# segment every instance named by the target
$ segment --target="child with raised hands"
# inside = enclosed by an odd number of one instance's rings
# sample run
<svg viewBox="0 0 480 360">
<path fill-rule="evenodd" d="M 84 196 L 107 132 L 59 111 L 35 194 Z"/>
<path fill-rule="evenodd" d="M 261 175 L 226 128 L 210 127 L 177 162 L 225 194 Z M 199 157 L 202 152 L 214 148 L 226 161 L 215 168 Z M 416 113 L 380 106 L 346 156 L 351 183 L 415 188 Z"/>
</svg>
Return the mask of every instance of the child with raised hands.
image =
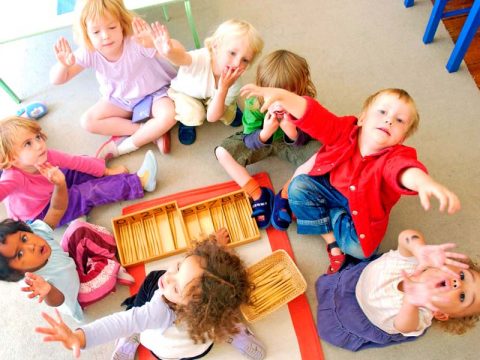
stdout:
<svg viewBox="0 0 480 360">
<path fill-rule="evenodd" d="M 152 24 L 150 28 L 146 22 L 140 20 L 138 24 L 138 31 L 143 34 L 150 32 L 153 43 L 157 50 L 175 65 L 179 67 L 178 74 L 172 81 L 168 94 L 175 104 L 175 119 L 179 121 L 179 139 L 182 144 L 191 145 L 196 139 L 196 132 L 195 127 L 201 125 L 204 121 L 213 122 L 221 121 L 225 124 L 235 126 L 233 122 L 236 114 L 236 100 L 240 89 L 239 78 L 252 63 L 263 48 L 263 41 L 255 28 L 249 22 L 232 19 L 221 23 L 210 38 L 205 39 L 205 47 L 187 52 L 179 42 L 171 38 L 166 27 L 157 23 Z"/>
<path fill-rule="evenodd" d="M 146 49 L 133 38 L 132 21 L 135 15 L 125 8 L 123 0 L 78 0 L 77 5 L 74 32 L 79 48 L 73 53 L 67 40 L 61 37 L 53 47 L 58 61 L 51 70 L 50 76 L 52 84 L 64 84 L 87 68 L 94 68 L 100 87 L 101 99 L 81 116 L 81 126 L 90 133 L 112 136 L 96 151 L 96 156 L 107 160 L 136 150 L 142 146 L 154 141 L 162 153 L 168 153 L 170 146 L 169 129 L 176 124 L 173 101 L 167 96 L 167 90 L 171 80 L 175 75 L 175 69 L 153 49 Z M 148 95 L 152 95 L 151 116 L 144 124 L 132 121 L 132 110 Z"/>
<path fill-rule="evenodd" d="M 298 127 L 323 144 L 319 151 L 298 170 L 288 189 L 288 202 L 297 219 L 297 231 L 301 234 L 319 234 L 325 240 L 330 263 L 326 273 L 334 273 L 342 267 L 348 254 L 359 259 L 369 258 L 376 251 L 386 231 L 391 209 L 398 201 L 401 195 L 419 195 L 420 201 L 425 210 L 430 209 L 430 196 L 436 197 L 440 203 L 439 209 L 452 214 L 460 209 L 460 202 L 455 194 L 429 176 L 425 167 L 417 158 L 416 150 L 402 144 L 416 130 L 419 123 L 419 116 L 415 103 L 408 93 L 401 89 L 386 89 L 378 91 L 367 98 L 359 117 L 351 116 L 336 116 L 315 100 L 307 96 L 303 97 L 283 89 L 263 88 L 253 85 L 246 85 L 242 91 L 245 96 L 258 96 L 264 99 L 263 111 L 274 105 L 279 105 L 292 115 L 289 119 Z"/>
<path fill-rule="evenodd" d="M 320 144 L 316 141 L 312 141 L 310 136 L 298 128 L 287 118 L 291 115 L 280 106 L 273 105 L 269 107 L 265 113 L 260 111 L 261 102 L 255 97 L 251 97 L 246 100 L 243 116 L 243 132 L 239 132 L 225 139 L 215 151 L 216 156 L 222 166 L 238 185 L 244 189 L 252 199 L 253 216 L 261 229 L 267 228 L 272 220 L 273 227 L 280 228 L 284 227 L 282 217 L 292 215 L 289 208 L 283 212 L 277 211 L 276 216 L 272 216 L 273 194 L 270 189 L 263 187 L 248 173 L 246 166 L 260 161 L 270 156 L 276 156 L 293 164 L 298 167 L 318 151 Z M 273 87 L 286 89 L 300 96 L 316 97 L 316 90 L 311 78 L 308 63 L 303 57 L 287 50 L 277 50 L 264 57 L 257 67 L 256 84 L 263 87 Z M 276 208 L 284 208 L 288 206 L 287 193 L 288 186 L 285 186 L 275 197 Z"/>
<path fill-rule="evenodd" d="M 321 339 L 340 347 L 354 351 L 375 347 L 381 347 L 415 339 L 426 331 L 432 324 L 433 319 L 440 321 L 441 325 L 448 331 L 460 334 L 472 327 L 478 319 L 480 312 L 480 275 L 478 267 L 464 263 L 468 258 L 464 255 L 450 251 L 456 244 L 426 245 L 422 234 L 414 230 L 406 230 L 401 232 L 398 238 L 398 249 L 390 251 L 373 260 L 347 264 L 345 268 L 336 274 L 320 276 L 316 283 L 316 290 L 318 302 L 317 317 L 317 327 Z"/>
<path fill-rule="evenodd" d="M 68 349 L 72 349 L 75 356 L 80 356 L 80 349 L 88 348 L 117 339 L 117 345 L 112 358 L 134 359 L 139 343 L 151 351 L 159 359 L 181 359 L 200 358 L 207 354 L 215 341 L 225 340 L 229 342 L 250 359 L 264 359 L 265 353 L 263 346 L 241 322 L 240 304 L 248 301 L 250 287 L 245 268 L 238 256 L 217 242 L 212 234 L 207 240 L 196 244 L 187 254 L 183 260 L 171 265 L 167 271 L 154 271 L 148 274 L 137 295 L 126 300 L 129 309 L 97 320 L 73 331 L 67 327 L 58 314 L 56 320 L 45 313 L 41 314 L 51 327 L 35 329 L 40 333 L 45 334 L 44 341 L 60 341 Z"/>
<path fill-rule="evenodd" d="M 71 155 L 57 150 L 48 149 L 46 142 L 46 136 L 38 122 L 20 117 L 13 116 L 0 120 L 0 169 L 3 170 L 0 179 L 0 201 L 4 202 L 9 217 L 16 220 L 28 220 L 43 219 L 51 208 L 51 199 L 54 186 L 48 179 L 43 176 L 38 167 L 47 162 L 54 166 L 59 167 L 65 175 L 69 201 L 67 208 L 62 217 L 58 222 L 58 227 L 89 213 L 93 207 L 124 200 L 132 200 L 144 197 L 144 191 L 154 191 L 156 184 L 156 175 L 157 169 L 156 160 L 152 151 L 148 151 L 141 167 L 135 174 L 129 174 L 125 166 L 106 167 L 105 160 L 86 156 Z"/>
<path fill-rule="evenodd" d="M 6 219 L 0 222 L 0 280 L 14 282 L 24 278 L 26 285 L 21 290 L 29 293 L 28 298 L 38 298 L 39 302 L 45 301 L 48 306 L 57 307 L 63 312 L 73 317 L 79 321 L 84 317 L 77 299 L 80 283 L 74 262 L 53 238 L 53 231 L 60 221 L 67 207 L 68 201 L 67 187 L 64 174 L 56 167 L 47 162 L 36 166 L 40 176 L 52 183 L 53 191 L 49 208 L 42 220 L 38 219 L 29 224 L 11 219 Z"/>
</svg>

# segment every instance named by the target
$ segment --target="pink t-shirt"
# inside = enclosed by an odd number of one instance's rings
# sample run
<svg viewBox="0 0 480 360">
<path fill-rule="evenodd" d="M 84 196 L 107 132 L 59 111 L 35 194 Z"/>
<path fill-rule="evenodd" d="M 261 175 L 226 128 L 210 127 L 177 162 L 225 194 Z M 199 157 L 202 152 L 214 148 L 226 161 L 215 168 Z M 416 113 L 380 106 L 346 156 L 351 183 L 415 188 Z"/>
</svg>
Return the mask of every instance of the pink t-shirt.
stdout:
<svg viewBox="0 0 480 360">
<path fill-rule="evenodd" d="M 53 191 L 54 185 L 47 180 L 44 176 L 39 173 L 34 174 L 24 172 L 17 168 L 13 167 L 9 169 L 4 169 L 0 179 L 0 201 L 4 202 L 9 217 L 18 220 L 27 220 L 35 218 L 50 202 Z M 105 160 L 86 156 L 71 155 L 55 150 L 48 150 L 47 155 L 47 161 L 54 166 L 78 171 L 98 177 L 103 176 L 105 171 Z"/>
</svg>

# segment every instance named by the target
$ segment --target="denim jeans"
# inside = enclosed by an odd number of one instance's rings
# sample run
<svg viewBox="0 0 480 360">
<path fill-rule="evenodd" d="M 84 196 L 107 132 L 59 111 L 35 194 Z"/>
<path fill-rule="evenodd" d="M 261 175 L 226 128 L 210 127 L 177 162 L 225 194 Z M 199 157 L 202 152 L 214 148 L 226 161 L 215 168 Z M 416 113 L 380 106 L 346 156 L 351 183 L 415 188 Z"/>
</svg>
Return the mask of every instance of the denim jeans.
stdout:
<svg viewBox="0 0 480 360">
<path fill-rule="evenodd" d="M 330 184 L 329 175 L 313 176 L 303 174 L 297 176 L 291 181 L 288 191 L 289 202 L 292 210 L 297 218 L 297 232 L 300 234 L 324 234 L 332 232 L 341 250 L 345 253 L 359 259 L 365 259 L 354 225 L 351 215 L 347 199 L 337 190 Z"/>
</svg>

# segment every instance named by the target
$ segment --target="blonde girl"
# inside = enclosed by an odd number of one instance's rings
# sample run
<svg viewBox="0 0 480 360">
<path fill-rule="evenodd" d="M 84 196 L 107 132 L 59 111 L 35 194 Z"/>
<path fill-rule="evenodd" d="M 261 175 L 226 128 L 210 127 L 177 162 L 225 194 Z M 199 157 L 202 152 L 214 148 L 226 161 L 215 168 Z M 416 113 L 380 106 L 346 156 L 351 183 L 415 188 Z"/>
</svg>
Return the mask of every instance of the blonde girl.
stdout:
<svg viewBox="0 0 480 360">
<path fill-rule="evenodd" d="M 67 327 L 58 314 L 58 321 L 44 313 L 43 317 L 51 326 L 47 328 L 37 328 L 36 331 L 46 335 L 44 341 L 60 341 L 78 357 L 81 349 L 91 347 L 120 338 L 112 358 L 117 359 L 134 359 L 139 342 L 151 351 L 156 357 L 164 359 L 179 358 L 185 359 L 201 357 L 208 353 L 215 340 L 227 340 L 246 356 L 253 360 L 262 360 L 265 352 L 260 342 L 240 323 L 241 317 L 239 305 L 248 301 L 250 287 L 244 266 L 238 256 L 217 243 L 212 234 L 206 241 L 197 244 L 182 260 L 171 265 L 167 271 L 153 271 L 147 276 L 138 293 L 124 302 L 130 309 L 97 320 L 73 331 Z"/>
<path fill-rule="evenodd" d="M 290 116 L 283 108 L 272 105 L 265 114 L 260 111 L 260 104 L 257 98 L 252 97 L 246 100 L 243 118 L 243 132 L 239 132 L 224 140 L 220 146 L 216 148 L 215 153 L 221 165 L 237 184 L 244 189 L 252 198 L 253 214 L 260 228 L 265 228 L 270 225 L 272 214 L 273 194 L 270 189 L 263 187 L 248 173 L 246 166 L 260 161 L 270 156 L 275 155 L 297 166 L 303 163 L 317 151 L 320 145 L 288 120 Z M 266 87 L 279 87 L 293 92 L 301 96 L 316 97 L 316 88 L 311 80 L 308 62 L 302 57 L 287 50 L 277 50 L 266 56 L 258 65 L 255 84 Z M 291 216 L 289 209 L 282 212 L 282 216 Z M 279 221 L 273 220 L 274 227 Z M 280 192 L 276 198 L 281 196 Z"/>
<path fill-rule="evenodd" d="M 240 89 L 239 78 L 252 63 L 263 48 L 263 41 L 255 28 L 249 22 L 231 19 L 221 24 L 212 35 L 205 40 L 203 48 L 187 52 L 178 41 L 171 39 L 166 27 L 157 23 L 152 24 L 151 28 L 144 22 L 138 25 L 140 30 L 149 31 L 156 49 L 175 65 L 180 67 L 177 76 L 173 79 L 168 94 L 175 104 L 176 120 L 180 121 L 179 136 L 180 142 L 186 145 L 192 144 L 196 138 L 195 127 L 201 125 L 204 121 L 213 122 L 221 121 L 227 125 L 232 124 L 236 113 L 236 100 Z"/>
<path fill-rule="evenodd" d="M 67 40 L 61 37 L 53 47 L 58 61 L 52 68 L 50 75 L 52 84 L 64 84 L 87 68 L 94 68 L 100 87 L 101 99 L 81 116 L 81 126 L 90 133 L 113 136 L 97 151 L 96 156 L 107 160 L 136 150 L 151 141 L 155 141 L 163 153 L 168 152 L 169 146 L 168 130 L 175 125 L 173 101 L 167 96 L 167 90 L 175 71 L 166 60 L 161 61 L 161 55 L 154 50 L 145 48 L 134 41 L 132 22 L 134 14 L 126 9 L 122 0 L 82 0 L 78 3 L 74 32 L 79 48 L 73 53 Z M 133 108 L 148 95 L 153 95 L 152 116 L 143 126 L 131 121 Z"/>
<path fill-rule="evenodd" d="M 0 170 L 3 170 L 0 179 L 0 201 L 4 202 L 9 217 L 18 220 L 28 220 L 43 219 L 51 207 L 50 199 L 54 190 L 54 185 L 40 173 L 37 167 L 48 162 L 55 167 L 59 167 L 65 175 L 68 191 L 68 206 L 63 216 L 57 224 L 61 226 L 81 216 L 88 214 L 93 207 L 124 200 L 138 199 L 144 196 L 144 191 L 154 191 L 156 184 L 156 161 L 152 151 L 147 152 L 143 165 L 136 174 L 129 174 L 127 169 L 123 166 L 108 168 L 105 164 L 105 160 L 86 156 L 80 156 L 67 154 L 60 151 L 47 148 L 46 135 L 42 130 L 38 122 L 20 117 L 13 116 L 0 120 Z"/>
</svg>

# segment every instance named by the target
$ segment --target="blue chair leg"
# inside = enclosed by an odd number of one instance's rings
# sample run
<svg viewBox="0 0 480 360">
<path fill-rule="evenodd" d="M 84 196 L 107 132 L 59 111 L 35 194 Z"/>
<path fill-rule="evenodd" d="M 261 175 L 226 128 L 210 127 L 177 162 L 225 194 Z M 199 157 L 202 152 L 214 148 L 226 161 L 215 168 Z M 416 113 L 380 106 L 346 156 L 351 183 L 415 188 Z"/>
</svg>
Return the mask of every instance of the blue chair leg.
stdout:
<svg viewBox="0 0 480 360">
<path fill-rule="evenodd" d="M 412 7 L 414 4 L 414 0 L 404 0 L 404 6 L 408 8 L 408 7 Z"/>
<path fill-rule="evenodd" d="M 427 44 L 432 42 L 440 21 L 442 17 L 446 4 L 449 0 L 436 0 L 433 7 L 423 38 L 423 43 Z"/>
<path fill-rule="evenodd" d="M 463 26 L 454 48 L 447 63 L 446 67 L 449 73 L 457 71 L 464 57 L 466 52 L 478 29 L 480 24 L 480 0 L 475 0 L 470 11 L 468 16 Z"/>
</svg>

